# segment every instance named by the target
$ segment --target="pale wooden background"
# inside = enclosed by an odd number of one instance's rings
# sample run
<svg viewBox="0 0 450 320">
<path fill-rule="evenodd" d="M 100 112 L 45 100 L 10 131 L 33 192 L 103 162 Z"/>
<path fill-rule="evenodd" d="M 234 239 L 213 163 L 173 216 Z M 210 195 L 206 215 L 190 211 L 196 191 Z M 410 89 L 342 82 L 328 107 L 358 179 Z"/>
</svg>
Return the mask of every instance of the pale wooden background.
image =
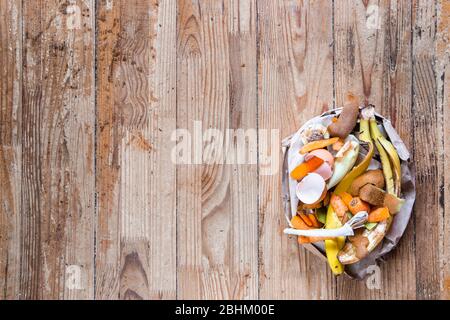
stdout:
<svg viewBox="0 0 450 320">
<path fill-rule="evenodd" d="M 448 0 L 368 1 L 179 0 L 28 1 L 0 0 L 0 93 L 0 299 L 186 299 L 279 299 L 416 298 L 421 299 L 450 298 L 450 183 L 449 36 L 450 4 Z M 173 165 L 170 159 L 172 131 L 178 127 L 192 129 L 194 119 L 203 121 L 203 127 L 280 129 L 280 139 L 294 132 L 306 119 L 341 103 L 348 89 L 365 98 L 391 119 L 412 153 L 416 167 L 418 193 L 414 215 L 400 244 L 382 266 L 381 290 L 368 290 L 365 283 L 332 277 L 326 264 L 297 246 L 296 241 L 281 234 L 285 226 L 280 196 L 280 175 L 263 176 L 256 165 Z M 372 5 L 379 7 L 380 28 L 373 27 Z M 74 29 L 74 18 L 72 2 L 80 9 L 81 25 Z"/>
</svg>

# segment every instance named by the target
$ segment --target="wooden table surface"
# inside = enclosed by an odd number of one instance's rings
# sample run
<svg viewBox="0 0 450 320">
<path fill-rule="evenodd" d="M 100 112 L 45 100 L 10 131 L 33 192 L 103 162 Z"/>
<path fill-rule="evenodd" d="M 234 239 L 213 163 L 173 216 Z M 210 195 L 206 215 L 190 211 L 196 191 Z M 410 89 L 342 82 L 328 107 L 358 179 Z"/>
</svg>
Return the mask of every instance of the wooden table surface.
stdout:
<svg viewBox="0 0 450 320">
<path fill-rule="evenodd" d="M 449 1 L 342 0 L 337 1 L 211 0 L 71 0 L 0 0 L 0 299 L 359 299 L 450 299 L 450 140 Z M 193 131 L 199 122 L 203 128 L 258 130 L 258 137 L 275 128 L 275 147 L 269 147 L 269 154 L 280 155 L 279 142 L 314 115 L 342 104 L 346 91 L 357 94 L 390 118 L 411 152 L 416 169 L 417 198 L 413 217 L 398 247 L 382 262 L 379 289 L 343 276 L 334 278 L 326 264 L 281 233 L 286 224 L 282 213 L 280 169 L 267 175 L 265 155 L 258 154 L 258 164 L 174 164 L 171 157 L 175 143 L 172 138 L 176 128 Z"/>
</svg>

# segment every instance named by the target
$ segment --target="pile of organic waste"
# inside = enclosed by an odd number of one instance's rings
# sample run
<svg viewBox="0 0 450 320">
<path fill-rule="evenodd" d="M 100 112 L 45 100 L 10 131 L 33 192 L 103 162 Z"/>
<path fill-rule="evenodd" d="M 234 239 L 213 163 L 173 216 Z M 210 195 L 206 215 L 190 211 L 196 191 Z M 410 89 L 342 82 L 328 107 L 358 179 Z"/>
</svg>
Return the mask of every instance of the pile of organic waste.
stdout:
<svg viewBox="0 0 450 320">
<path fill-rule="evenodd" d="M 342 111 L 325 121 L 312 123 L 301 129 L 297 136 L 300 146 L 295 155 L 296 163 L 289 172 L 290 183 L 295 184 L 296 206 L 296 214 L 290 217 L 290 227 L 284 230 L 285 234 L 297 235 L 299 244 L 314 244 L 320 242 L 324 243 L 323 249 L 332 272 L 337 275 L 344 273 L 344 266 L 357 263 L 368 256 L 382 241 L 405 202 L 402 196 L 402 165 L 397 150 L 391 142 L 382 125 L 377 121 L 373 105 L 360 106 L 359 100 L 353 94 L 348 94 Z"/>
</svg>

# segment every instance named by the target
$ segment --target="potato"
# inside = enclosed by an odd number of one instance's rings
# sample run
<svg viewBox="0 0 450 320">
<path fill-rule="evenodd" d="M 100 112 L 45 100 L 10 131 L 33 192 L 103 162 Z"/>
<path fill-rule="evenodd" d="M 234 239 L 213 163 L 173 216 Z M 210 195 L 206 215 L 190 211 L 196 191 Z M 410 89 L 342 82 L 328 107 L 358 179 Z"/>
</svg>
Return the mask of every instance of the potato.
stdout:
<svg viewBox="0 0 450 320">
<path fill-rule="evenodd" d="M 378 169 L 379 170 L 369 170 L 365 173 L 354 180 L 350 187 L 349 192 L 353 197 L 358 196 L 361 188 L 367 184 L 371 184 L 381 189 L 383 189 L 385 185 L 385 181 L 384 176 L 382 170 Z"/>
<path fill-rule="evenodd" d="M 357 97 L 352 94 L 348 94 L 347 98 L 342 111 L 337 121 L 333 123 L 328 126 L 328 131 L 332 137 L 339 137 L 345 139 L 352 131 L 356 125 L 359 113 L 359 102 Z"/>
<path fill-rule="evenodd" d="M 360 189 L 359 196 L 363 201 L 367 202 L 372 205 L 377 206 L 383 206 L 384 202 L 385 194 L 384 190 L 381 189 L 371 184 L 366 184 L 365 186 Z"/>
</svg>

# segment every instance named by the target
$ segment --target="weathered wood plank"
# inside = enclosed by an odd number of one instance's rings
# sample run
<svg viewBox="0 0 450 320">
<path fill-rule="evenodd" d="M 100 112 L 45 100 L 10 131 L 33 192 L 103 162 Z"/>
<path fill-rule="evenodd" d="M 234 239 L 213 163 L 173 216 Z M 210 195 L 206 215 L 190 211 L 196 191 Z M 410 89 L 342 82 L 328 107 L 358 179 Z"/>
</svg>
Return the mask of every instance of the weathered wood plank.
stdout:
<svg viewBox="0 0 450 320">
<path fill-rule="evenodd" d="M 1 0 L 0 5 L 0 135 L 0 270 L 0 300 L 9 299 L 15 299 L 19 298 L 18 280 L 20 265 L 19 249 L 20 241 L 21 183 L 21 148 L 22 76 L 22 12 L 21 1 L 13 1 Z"/>
<path fill-rule="evenodd" d="M 436 299 L 440 297 L 440 282 L 441 272 L 439 235 L 440 237 L 440 206 L 439 202 L 440 194 L 439 160 L 442 146 L 440 142 L 442 132 L 438 128 L 438 119 L 441 115 L 437 103 L 437 92 L 435 62 L 436 16 L 436 10 L 434 1 L 413 1 L 413 52 L 412 56 L 413 62 L 413 92 L 414 112 L 413 116 L 414 130 L 414 160 L 416 165 L 417 191 L 415 210 L 416 267 L 417 299 Z"/>
<path fill-rule="evenodd" d="M 412 84 L 411 39 L 411 5 L 409 1 L 358 1 L 355 6 L 355 1 L 335 1 L 335 20 L 335 53 L 336 101 L 337 105 L 342 105 L 346 92 L 350 91 L 360 96 L 363 102 L 374 104 L 379 112 L 390 119 L 411 151 L 413 147 L 412 130 L 412 109 L 411 88 Z M 369 286 L 363 281 L 359 282 L 350 280 L 345 277 L 338 278 L 338 287 L 337 294 L 339 299 L 410 299 L 415 297 L 414 250 L 414 240 L 413 227 L 411 223 L 398 246 L 381 266 L 379 277 L 381 281 L 379 288 Z"/>
<path fill-rule="evenodd" d="M 99 4 L 98 25 L 98 129 L 97 166 L 98 206 L 97 247 L 96 271 L 97 277 L 96 297 L 100 299 L 167 299 L 176 297 L 175 166 L 170 159 L 170 147 L 168 142 L 175 127 L 176 80 L 175 71 L 176 1 L 103 1 Z"/>
<path fill-rule="evenodd" d="M 120 215 L 118 205 L 118 185 L 120 162 L 118 150 L 120 141 L 120 119 L 115 101 L 114 90 L 114 69 L 119 61 L 118 53 L 114 51 L 120 31 L 120 3 L 109 1 L 102 1 L 97 6 L 97 45 L 96 49 L 97 79 L 96 93 L 97 107 L 96 120 L 97 124 L 96 167 L 97 214 L 96 237 L 96 258 L 95 262 L 96 276 L 95 299 L 118 299 L 118 292 L 120 267 L 119 221 Z"/>
<path fill-rule="evenodd" d="M 256 17 L 255 1 L 179 1 L 177 57 L 177 127 L 191 132 L 193 153 L 200 151 L 205 143 L 204 154 L 192 155 L 193 164 L 180 164 L 177 171 L 178 281 L 178 299 L 254 299 L 258 298 L 257 247 L 257 198 L 256 135 Z M 220 154 L 227 137 L 227 129 L 249 129 L 249 144 L 253 149 L 254 159 L 253 164 L 235 164 L 237 155 L 229 149 Z M 209 161 L 211 154 L 207 152 L 207 146 L 218 147 L 215 160 L 227 158 L 230 164 L 225 164 L 221 161 Z M 237 148 L 238 140 L 232 138 L 229 148 Z M 207 129 L 220 130 L 209 135 Z M 202 142 L 202 137 L 216 139 Z M 195 129 L 200 130 L 198 140 Z"/>
<path fill-rule="evenodd" d="M 450 121 L 450 109 L 449 111 L 450 98 L 450 2 L 443 0 L 437 1 L 437 25 L 436 48 L 437 57 L 436 66 L 437 89 L 438 99 L 437 97 L 439 117 L 438 120 L 439 127 L 442 133 L 442 138 L 441 142 L 442 148 L 439 161 L 440 177 L 441 179 L 439 201 L 440 205 L 441 229 L 440 241 L 441 247 L 441 264 L 442 268 L 441 277 L 441 299 L 450 300 L 450 237 L 450 174 L 449 170 L 450 164 L 450 127 L 448 124 Z"/>
<path fill-rule="evenodd" d="M 332 107 L 333 99 L 332 3 L 327 1 L 258 1 L 259 35 L 259 52 L 258 89 L 260 168 L 259 198 L 260 288 L 260 298 L 265 299 L 334 299 L 335 281 L 325 262 L 320 260 L 300 247 L 295 238 L 286 236 L 281 232 L 286 226 L 283 207 L 281 203 L 281 164 L 279 150 L 279 140 L 293 133 L 308 119 Z M 275 171 L 271 172 L 265 160 L 271 155 Z M 271 129 L 275 129 L 278 135 L 270 137 Z M 273 142 L 276 147 L 269 147 Z"/>
<path fill-rule="evenodd" d="M 248 134 L 248 148 L 244 148 L 243 152 L 247 155 L 245 163 L 238 161 L 242 155 L 239 148 L 246 144 L 241 141 L 233 141 L 229 150 L 237 150 L 234 156 L 228 150 L 227 155 L 234 160 L 230 167 L 231 172 L 230 181 L 230 206 L 232 214 L 230 218 L 229 265 L 231 275 L 239 280 L 230 279 L 231 283 L 236 282 L 233 293 L 229 298 L 250 299 L 257 299 L 259 286 L 258 267 L 258 217 L 257 196 L 258 192 L 257 159 L 257 68 L 256 57 L 257 53 L 256 28 L 256 0 L 233 0 L 224 2 L 224 16 L 227 20 L 229 71 L 229 116 L 227 126 L 239 136 L 239 130 Z"/>
<path fill-rule="evenodd" d="M 449 29 L 450 7 L 447 0 L 390 1 L 386 0 L 340 1 L 275 1 L 101 0 L 97 5 L 98 42 L 95 49 L 95 1 L 0 1 L 0 298 L 97 299 L 243 298 L 420 299 L 450 299 L 450 221 L 449 127 L 450 115 Z M 294 239 L 281 235 L 285 224 L 281 202 L 280 170 L 270 175 L 270 165 L 281 166 L 276 142 L 295 131 L 307 119 L 331 107 L 334 98 L 338 107 L 349 89 L 377 107 L 377 111 L 390 118 L 411 151 L 417 170 L 417 200 L 415 216 L 399 245 L 381 266 L 381 290 L 369 290 L 364 282 L 333 278 L 326 264 L 299 247 Z M 246 129 L 250 146 L 259 126 L 259 165 L 246 163 L 175 165 L 172 158 L 174 129 L 188 129 L 195 139 L 195 121 L 202 121 L 202 134 L 208 129 Z M 97 53 L 97 94 L 94 80 L 94 49 Z M 98 215 L 95 220 L 95 180 L 97 185 Z M 333 89 L 333 38 L 334 42 L 335 84 Z M 239 139 L 233 139 L 232 147 L 239 148 Z M 97 95 L 97 121 L 93 95 Z M 270 128 L 278 130 L 278 135 L 271 136 Z M 97 157 L 97 177 L 95 173 L 95 152 Z M 233 154 L 231 162 L 243 154 Z M 97 236 L 94 252 L 94 231 Z"/>
<path fill-rule="evenodd" d="M 19 292 L 21 298 L 62 299 L 80 299 L 93 297 L 93 263 L 94 243 L 93 239 L 94 197 L 94 81 L 94 20 L 95 10 L 94 1 L 79 1 L 70 3 L 55 1 L 23 2 L 24 50 L 22 128 L 22 185 L 20 258 L 21 262 Z"/>
</svg>

